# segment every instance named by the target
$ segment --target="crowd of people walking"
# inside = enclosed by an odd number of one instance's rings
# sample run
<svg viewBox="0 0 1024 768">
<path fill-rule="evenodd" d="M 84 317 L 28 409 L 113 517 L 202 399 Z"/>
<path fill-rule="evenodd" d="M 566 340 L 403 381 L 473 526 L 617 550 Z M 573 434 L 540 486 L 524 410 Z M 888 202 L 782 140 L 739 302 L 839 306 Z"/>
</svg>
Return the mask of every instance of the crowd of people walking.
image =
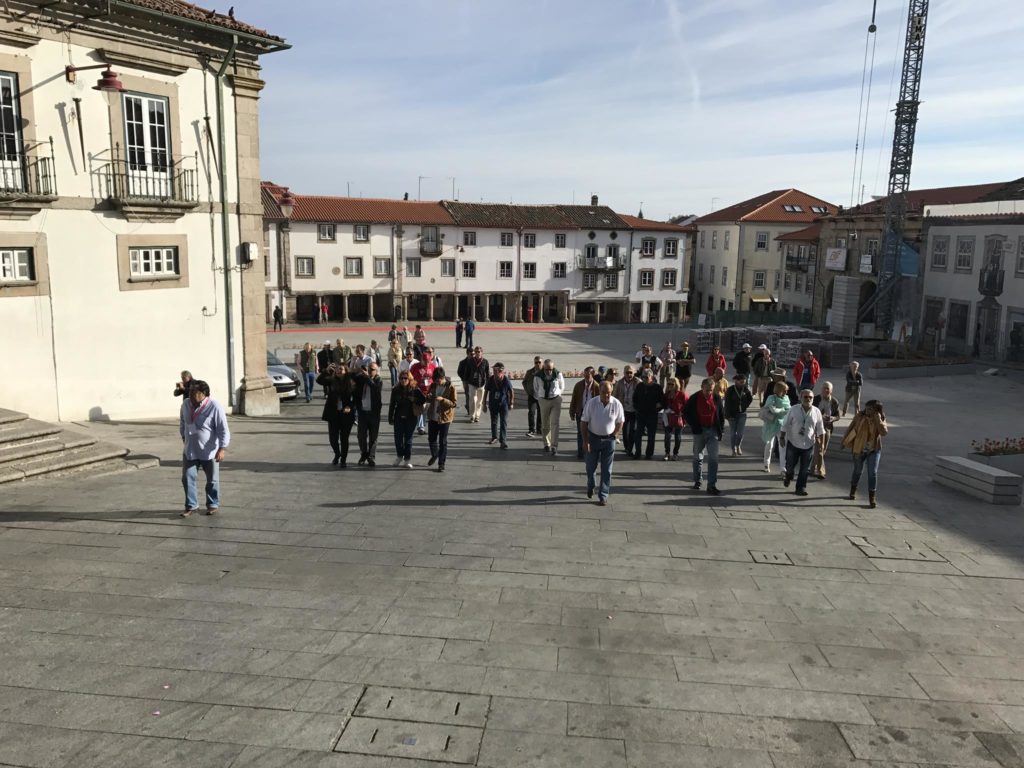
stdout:
<svg viewBox="0 0 1024 768">
<path fill-rule="evenodd" d="M 575 457 L 585 462 L 588 495 L 603 505 L 609 496 L 615 459 L 648 460 L 655 458 L 660 430 L 663 462 L 677 461 L 688 433 L 693 489 L 718 496 L 720 461 L 743 458 L 751 409 L 761 421 L 757 456 L 765 473 L 777 476 L 799 496 L 807 496 L 809 478 L 826 478 L 826 458 L 833 432 L 852 404 L 855 411 L 841 441 L 855 458 L 849 498 L 855 499 L 861 474 L 867 469 L 869 505 L 875 506 L 882 441 L 887 432 L 883 405 L 872 399 L 860 410 L 863 378 L 855 361 L 845 375 L 845 398 L 840 404 L 831 381 L 821 381 L 821 364 L 808 349 L 788 372 L 777 365 L 766 345 L 754 349 L 747 343 L 729 361 L 717 345 L 708 354 L 698 389 L 688 396 L 687 387 L 699 363 L 684 340 L 676 350 L 667 342 L 658 354 L 646 343 L 621 370 L 613 366 L 588 366 L 570 390 L 553 360 L 537 356 L 519 381 L 513 381 L 502 362 L 489 363 L 481 346 L 468 345 L 456 368 L 466 420 L 472 425 L 489 415 L 489 444 L 509 448 L 509 415 L 518 403 L 527 406 L 527 438 L 539 438 L 545 454 L 559 456 L 563 403 L 568 393 L 568 415 L 575 427 Z M 413 336 L 393 326 L 383 358 L 377 345 L 348 347 L 341 338 L 317 351 L 307 343 L 296 361 L 304 373 L 306 397 L 311 400 L 314 382 L 325 387 L 324 419 L 335 465 L 347 467 L 351 432 L 357 427 L 360 465 L 375 467 L 384 397 L 380 372 L 385 361 L 390 372 L 391 388 L 386 417 L 394 437 L 394 465 L 412 469 L 415 436 L 427 434 L 428 465 L 443 473 L 448 459 L 448 437 L 460 405 L 456 387 L 418 325 Z M 472 340 L 472 329 L 464 323 L 457 327 L 457 341 Z"/>
</svg>

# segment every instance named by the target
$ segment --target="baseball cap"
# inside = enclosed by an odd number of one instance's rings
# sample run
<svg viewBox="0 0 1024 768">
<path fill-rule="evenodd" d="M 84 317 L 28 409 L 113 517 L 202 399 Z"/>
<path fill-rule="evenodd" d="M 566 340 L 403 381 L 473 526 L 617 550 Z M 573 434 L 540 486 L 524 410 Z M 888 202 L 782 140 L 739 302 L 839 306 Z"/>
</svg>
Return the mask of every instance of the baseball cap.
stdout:
<svg viewBox="0 0 1024 768">
<path fill-rule="evenodd" d="M 749 343 L 745 343 L 742 345 L 742 349 L 747 350 L 751 349 L 751 345 Z"/>
<path fill-rule="evenodd" d="M 768 349 L 766 345 L 766 344 L 761 343 L 758 347 L 758 350 L 766 350 Z"/>
</svg>

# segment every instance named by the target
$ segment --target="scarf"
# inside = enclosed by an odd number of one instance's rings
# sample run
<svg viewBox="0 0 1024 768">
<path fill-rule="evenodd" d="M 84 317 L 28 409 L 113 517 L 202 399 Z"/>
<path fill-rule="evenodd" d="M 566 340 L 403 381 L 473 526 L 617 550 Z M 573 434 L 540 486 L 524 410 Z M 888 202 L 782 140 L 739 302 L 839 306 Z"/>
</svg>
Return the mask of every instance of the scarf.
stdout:
<svg viewBox="0 0 1024 768">
<path fill-rule="evenodd" d="M 549 374 L 544 368 L 536 375 L 539 376 L 542 382 L 544 389 L 544 394 L 546 398 L 552 397 L 551 393 L 553 385 L 560 374 L 557 369 L 552 369 Z"/>
</svg>

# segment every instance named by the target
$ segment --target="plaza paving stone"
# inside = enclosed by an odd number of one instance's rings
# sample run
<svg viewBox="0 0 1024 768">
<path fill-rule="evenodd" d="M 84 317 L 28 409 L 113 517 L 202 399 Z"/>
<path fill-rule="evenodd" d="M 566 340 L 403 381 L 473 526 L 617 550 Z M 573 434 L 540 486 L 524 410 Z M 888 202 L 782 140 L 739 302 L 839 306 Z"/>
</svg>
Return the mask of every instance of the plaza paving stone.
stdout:
<svg viewBox="0 0 1024 768">
<path fill-rule="evenodd" d="M 1005 409 L 987 409 L 985 402 L 1021 401 L 1020 375 L 871 381 L 866 394 L 884 400 L 892 424 L 882 461 L 878 509 L 845 499 L 851 463 L 841 456 L 829 459 L 829 480 L 811 482 L 809 498 L 797 498 L 760 469 L 759 423 L 752 418 L 742 458 L 723 457 L 719 498 L 692 491 L 689 461 L 634 461 L 618 459 L 608 507 L 588 503 L 572 425 L 563 414 L 560 453 L 553 458 L 525 435 L 525 409 L 513 411 L 509 451 L 487 446 L 488 426 L 456 419 L 446 473 L 428 470 L 425 438 L 416 438 L 412 470 L 391 467 L 389 430 L 383 426 L 377 469 L 331 467 L 321 400 L 284 404 L 280 417 L 232 420 L 234 439 L 222 472 L 222 513 L 180 520 L 180 444 L 173 420 L 79 425 L 87 432 L 161 458 L 160 468 L 100 478 L 74 477 L 4 487 L 0 512 L 0 766 L 175 766 L 233 768 L 425 768 L 438 765 L 795 768 L 1024 765 L 1024 521 L 1023 510 L 989 506 L 934 485 L 928 477 L 935 454 L 965 455 L 970 439 L 1005 435 Z M 622 365 L 645 338 L 660 348 L 667 331 L 593 329 L 541 332 L 481 327 L 476 335 L 490 359 L 521 370 L 539 349 L 567 370 L 600 363 Z M 928 550 L 929 561 L 870 558 L 850 540 L 860 537 L 877 546 Z M 270 346 L 286 359 L 307 338 L 322 342 L 324 330 L 270 335 Z M 451 369 L 461 356 L 446 338 L 433 338 Z M 793 565 L 756 562 L 752 552 L 784 554 Z M 345 329 L 347 343 L 367 342 L 371 332 Z"/>
</svg>

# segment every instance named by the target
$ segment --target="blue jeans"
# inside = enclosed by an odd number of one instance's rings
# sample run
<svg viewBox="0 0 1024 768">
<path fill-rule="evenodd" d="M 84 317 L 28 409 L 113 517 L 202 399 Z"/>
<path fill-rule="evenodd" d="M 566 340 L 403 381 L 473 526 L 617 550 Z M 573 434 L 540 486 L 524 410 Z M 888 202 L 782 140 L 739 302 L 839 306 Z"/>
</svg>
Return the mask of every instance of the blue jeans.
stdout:
<svg viewBox="0 0 1024 768">
<path fill-rule="evenodd" d="M 190 460 L 183 457 L 182 482 L 185 494 L 185 509 L 193 510 L 198 508 L 197 482 L 199 469 L 202 468 L 206 478 L 205 492 L 206 496 L 206 505 L 208 509 L 215 509 L 220 506 L 219 487 L 219 463 L 212 459 L 208 460 Z"/>
<path fill-rule="evenodd" d="M 407 461 L 411 458 L 412 442 L 416 427 L 417 419 L 413 417 L 406 418 L 396 417 L 394 423 L 394 434 L 396 450 L 396 456 Z"/>
<path fill-rule="evenodd" d="M 744 435 L 747 418 L 747 413 L 741 413 L 729 420 L 732 426 L 731 447 L 734 450 L 741 448 Z"/>
<path fill-rule="evenodd" d="M 665 455 L 671 454 L 677 456 L 679 452 L 682 432 L 682 427 L 666 427 L 664 433 Z"/>
<path fill-rule="evenodd" d="M 391 383 L 392 388 L 397 385 L 398 376 L 398 372 L 397 368 L 391 367 L 389 369 L 390 373 Z"/>
<path fill-rule="evenodd" d="M 451 423 L 439 423 L 435 421 L 428 421 L 428 439 L 431 456 L 437 458 L 440 466 L 444 467 L 446 461 L 448 445 L 448 436 Z"/>
<path fill-rule="evenodd" d="M 492 439 L 498 439 L 501 444 L 507 443 L 507 416 L 508 412 L 507 408 L 500 407 L 498 408 L 489 408 L 491 425 L 491 435 Z"/>
<path fill-rule="evenodd" d="M 708 456 L 708 470 L 707 479 L 709 487 L 716 486 L 719 456 L 719 437 L 714 428 L 704 428 L 702 432 L 693 436 L 693 473 L 694 483 L 701 483 L 703 479 L 702 464 L 702 452 L 706 449 Z"/>
<path fill-rule="evenodd" d="M 577 434 L 577 458 L 585 458 L 585 455 L 583 447 L 584 443 L 583 435 L 579 418 L 575 418 Z"/>
<path fill-rule="evenodd" d="M 868 477 L 868 490 L 872 493 L 876 492 L 877 488 L 877 474 L 881 456 L 881 449 L 874 451 L 853 455 L 854 465 L 853 474 L 851 480 L 851 485 L 854 489 L 858 486 L 861 475 L 866 464 Z"/>
<path fill-rule="evenodd" d="M 315 373 L 307 371 L 303 376 L 304 388 L 304 393 L 306 401 L 308 402 L 312 399 L 312 395 L 316 377 Z"/>
<path fill-rule="evenodd" d="M 810 465 L 814 450 L 814 446 L 804 449 L 798 448 L 787 440 L 786 447 L 785 474 L 787 478 L 792 479 L 794 475 L 794 471 L 799 463 L 798 473 L 796 476 L 796 490 L 800 491 L 806 488 Z"/>
<path fill-rule="evenodd" d="M 614 461 L 615 447 L 615 435 L 601 436 L 590 433 L 589 437 L 590 451 L 585 454 L 585 464 L 588 493 L 595 489 L 596 481 L 595 475 L 599 464 L 600 466 L 600 483 L 597 487 L 598 500 L 605 500 L 610 492 L 611 475 Z"/>
</svg>

